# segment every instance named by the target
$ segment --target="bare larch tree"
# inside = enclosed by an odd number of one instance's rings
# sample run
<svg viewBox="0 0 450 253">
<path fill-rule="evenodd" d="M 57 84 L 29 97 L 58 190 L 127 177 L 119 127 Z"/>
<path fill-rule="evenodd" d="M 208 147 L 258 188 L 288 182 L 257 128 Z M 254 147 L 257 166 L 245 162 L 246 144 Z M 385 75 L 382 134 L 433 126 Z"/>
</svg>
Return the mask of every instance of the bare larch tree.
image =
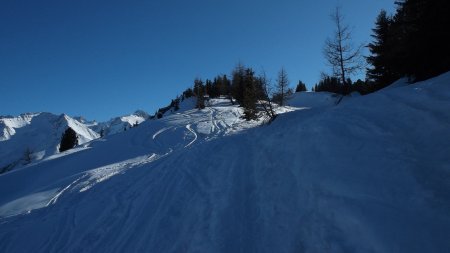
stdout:
<svg viewBox="0 0 450 253">
<path fill-rule="evenodd" d="M 363 58 L 361 52 L 363 46 L 362 44 L 356 47 L 351 43 L 351 32 L 349 26 L 344 24 L 344 19 L 338 6 L 332 14 L 331 17 L 336 26 L 336 29 L 332 38 L 328 38 L 325 43 L 324 54 L 326 59 L 333 69 L 333 74 L 341 79 L 342 84 L 345 85 L 348 77 L 356 72 L 360 71 L 364 67 L 363 62 Z"/>
<path fill-rule="evenodd" d="M 277 101 L 280 105 L 281 106 L 285 105 L 285 102 L 288 95 L 289 86 L 289 82 L 287 73 L 285 69 L 283 68 L 282 67 L 278 74 L 277 83 L 277 87 L 276 85 L 277 91 L 277 95 L 278 99 L 276 99 Z"/>
</svg>

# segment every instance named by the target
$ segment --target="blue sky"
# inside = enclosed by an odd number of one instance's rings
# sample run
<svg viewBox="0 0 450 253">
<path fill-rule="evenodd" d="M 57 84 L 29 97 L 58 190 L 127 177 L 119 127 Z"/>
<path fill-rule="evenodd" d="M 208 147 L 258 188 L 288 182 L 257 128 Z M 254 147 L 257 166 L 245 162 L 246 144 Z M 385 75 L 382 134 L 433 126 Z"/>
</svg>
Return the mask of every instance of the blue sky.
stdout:
<svg viewBox="0 0 450 253">
<path fill-rule="evenodd" d="M 329 71 L 322 54 L 325 39 L 332 34 L 334 27 L 329 15 L 336 5 L 340 5 L 347 24 L 353 28 L 354 43 L 368 43 L 375 19 L 381 8 L 393 13 L 395 6 L 392 0 L 271 0 L 191 0 L 129 1 L 43 0 L 39 1 L 3 0 L 0 5 L 0 115 L 15 115 L 25 112 L 46 111 L 56 113 L 66 113 L 72 116 L 82 115 L 89 119 L 104 120 L 140 109 L 153 113 L 157 108 L 167 105 L 171 99 L 191 85 L 195 77 L 212 78 L 217 74 L 229 74 L 238 61 L 252 67 L 258 72 L 264 69 L 274 81 L 279 68 L 285 67 L 293 88 L 300 79 L 309 87 L 318 81 L 322 71 Z"/>
</svg>

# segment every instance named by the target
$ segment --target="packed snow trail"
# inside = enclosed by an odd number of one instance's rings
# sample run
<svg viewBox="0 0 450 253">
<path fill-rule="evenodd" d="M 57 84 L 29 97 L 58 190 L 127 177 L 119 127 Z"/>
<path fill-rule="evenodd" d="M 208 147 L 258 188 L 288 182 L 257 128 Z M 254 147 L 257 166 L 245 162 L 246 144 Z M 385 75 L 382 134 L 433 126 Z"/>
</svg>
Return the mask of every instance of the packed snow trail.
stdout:
<svg viewBox="0 0 450 253">
<path fill-rule="evenodd" d="M 193 122 L 210 121 L 208 111 L 188 113 L 189 117 L 176 117 L 160 123 L 152 130 L 142 128 L 103 142 L 93 143 L 91 148 L 13 173 L 0 176 L 1 183 L 12 181 L 30 187 L 20 178 L 12 176 L 19 173 L 24 176 L 39 169 L 46 177 L 72 163 L 83 165 L 102 152 L 110 153 L 120 143 L 130 149 L 124 158 L 115 157 L 95 168 L 118 164 L 131 167 L 83 192 L 74 184 L 59 197 L 57 203 L 28 213 L 0 219 L 0 252 L 299 252 L 448 252 L 450 228 L 450 170 L 450 84 L 450 73 L 432 80 L 411 86 L 388 89 L 363 97 L 345 99 L 337 106 L 328 106 L 299 110 L 281 115 L 272 124 L 244 132 L 207 141 L 206 127 L 195 128 L 199 139 L 187 148 L 182 148 L 193 140 L 186 126 Z M 168 121 L 178 121 L 173 127 L 190 136 L 169 154 L 147 162 L 148 156 L 138 156 L 141 145 L 149 150 L 152 145 L 138 142 L 139 137 L 151 140 L 156 132 L 168 126 Z M 165 145 L 172 143 L 166 131 L 156 136 Z M 167 151 L 168 146 L 154 145 L 156 151 Z M 220 133 L 237 126 L 231 124 Z M 75 181 L 75 177 L 67 181 L 67 185 Z"/>
</svg>

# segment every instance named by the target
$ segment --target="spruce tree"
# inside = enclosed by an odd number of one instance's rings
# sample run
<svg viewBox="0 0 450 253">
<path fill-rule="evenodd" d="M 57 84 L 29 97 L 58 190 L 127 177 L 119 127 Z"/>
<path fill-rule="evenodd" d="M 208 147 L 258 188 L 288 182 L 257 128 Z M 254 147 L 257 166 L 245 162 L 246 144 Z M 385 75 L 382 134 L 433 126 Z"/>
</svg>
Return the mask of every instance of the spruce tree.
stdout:
<svg viewBox="0 0 450 253">
<path fill-rule="evenodd" d="M 221 94 L 227 96 L 228 99 L 230 100 L 231 104 L 235 104 L 234 103 L 232 96 L 231 87 L 231 82 L 227 77 L 226 75 L 223 75 L 222 79 L 222 83 Z"/>
<path fill-rule="evenodd" d="M 194 96 L 194 93 L 192 89 L 190 88 L 186 89 L 183 93 L 183 98 L 189 98 Z"/>
<path fill-rule="evenodd" d="M 257 81 L 254 75 L 254 73 L 252 69 L 249 68 L 245 70 L 245 74 L 243 80 L 243 92 L 242 105 L 244 109 L 244 117 L 247 121 L 257 119 L 257 107 L 256 107 L 258 92 L 256 87 L 256 83 Z"/>
<path fill-rule="evenodd" d="M 197 97 L 196 108 L 200 109 L 204 109 L 205 107 L 204 94 L 205 96 L 205 86 L 203 85 L 203 81 L 200 79 L 195 79 L 194 83 L 194 87 L 193 91 L 196 97 Z"/>
<path fill-rule="evenodd" d="M 245 87 L 244 80 L 246 72 L 245 68 L 242 64 L 238 64 L 233 71 L 232 74 L 231 89 L 232 97 L 234 97 L 241 106 L 242 106 L 244 98 Z"/>
<path fill-rule="evenodd" d="M 372 66 L 367 69 L 367 78 L 374 83 L 376 90 L 383 88 L 401 77 L 394 69 L 392 58 L 393 39 L 395 38 L 392 33 L 392 19 L 388 17 L 386 11 L 382 10 L 378 16 L 374 27 L 372 36 L 375 40 L 367 45 L 371 54 L 371 55 L 367 57 L 367 62 Z"/>
<path fill-rule="evenodd" d="M 305 83 L 304 83 L 301 81 L 299 81 L 296 87 L 295 93 L 296 92 L 306 92 L 307 90 Z"/>
<path fill-rule="evenodd" d="M 324 76 L 319 82 L 319 83 L 315 85 L 314 90 L 316 92 L 320 92 L 325 91 L 335 93 L 342 94 L 344 86 L 341 83 L 340 79 L 336 77 Z"/>
<path fill-rule="evenodd" d="M 213 85 L 212 81 L 208 79 L 206 79 L 205 84 L 205 94 L 209 96 L 210 97 L 214 96 Z"/>
<path fill-rule="evenodd" d="M 367 60 L 372 66 L 367 76 L 377 84 L 385 85 L 390 83 L 397 78 L 404 76 L 408 76 L 410 81 L 414 82 L 427 79 L 450 70 L 450 54 L 447 53 L 448 49 L 448 37 L 450 37 L 450 31 L 447 24 L 450 24 L 450 1 L 446 0 L 403 0 L 394 2 L 398 5 L 395 15 L 390 20 L 388 25 L 383 13 L 379 14 L 374 32 L 375 41 L 369 47 L 371 54 Z"/>
<path fill-rule="evenodd" d="M 403 64 L 405 65 L 405 74 L 413 81 L 417 81 L 424 80 L 450 70 L 450 55 L 448 52 L 448 39 L 450 36 L 450 29 L 447 28 L 450 21 L 450 2 L 447 0 L 407 0 L 397 3 L 399 7 L 395 16 L 397 19 L 397 24 L 402 32 L 402 41 L 396 46 L 405 48 L 407 51 Z"/>
<path fill-rule="evenodd" d="M 178 97 L 174 100 L 174 104 L 173 108 L 174 106 L 174 111 L 178 111 L 180 108 L 179 106 L 181 98 L 179 97 Z"/>
<path fill-rule="evenodd" d="M 59 149 L 60 152 L 63 152 L 67 150 L 71 149 L 77 145 L 78 145 L 78 138 L 76 132 L 70 127 L 66 129 L 62 136 Z"/>
</svg>

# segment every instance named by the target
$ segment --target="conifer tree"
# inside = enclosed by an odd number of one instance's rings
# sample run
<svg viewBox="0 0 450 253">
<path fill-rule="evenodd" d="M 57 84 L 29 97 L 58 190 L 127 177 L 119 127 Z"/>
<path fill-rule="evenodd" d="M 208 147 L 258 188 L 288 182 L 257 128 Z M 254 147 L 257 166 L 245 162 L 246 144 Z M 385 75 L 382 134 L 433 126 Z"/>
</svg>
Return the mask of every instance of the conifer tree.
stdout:
<svg viewBox="0 0 450 253">
<path fill-rule="evenodd" d="M 296 92 L 306 92 L 307 90 L 305 83 L 304 83 L 301 81 L 299 81 L 296 87 L 295 93 Z"/>
<path fill-rule="evenodd" d="M 177 111 L 181 108 L 179 106 L 181 98 L 179 97 L 177 97 L 174 102 L 174 111 Z"/>
<path fill-rule="evenodd" d="M 244 109 L 244 117 L 247 121 L 257 119 L 257 107 L 256 107 L 258 92 L 256 87 L 256 83 L 257 81 L 255 78 L 254 73 L 252 69 L 248 68 L 245 72 L 243 79 L 243 92 L 242 105 Z"/>
<path fill-rule="evenodd" d="M 335 93 L 342 94 L 344 86 L 341 83 L 340 79 L 336 77 L 326 76 L 324 76 L 319 82 L 319 83 L 314 86 L 314 91 L 316 92 L 320 92 L 325 91 Z"/>
<path fill-rule="evenodd" d="M 216 98 L 220 96 L 220 92 L 221 80 L 219 75 L 217 78 L 216 76 L 212 82 L 212 84 L 209 93 L 208 93 L 210 98 Z"/>
<path fill-rule="evenodd" d="M 211 93 L 214 93 L 213 88 L 212 81 L 208 79 L 206 79 L 205 84 L 205 94 L 209 96 L 209 97 L 213 97 L 211 95 Z"/>
<path fill-rule="evenodd" d="M 196 108 L 200 109 L 204 109 L 205 107 L 204 94 L 205 96 L 205 88 L 201 79 L 195 79 L 194 83 L 194 87 L 193 91 L 196 97 L 197 97 Z"/>
<path fill-rule="evenodd" d="M 232 96 L 231 87 L 231 82 L 226 75 L 223 75 L 222 78 L 222 83 L 221 94 L 227 96 L 231 103 L 231 104 L 235 104 L 234 103 Z"/>
<path fill-rule="evenodd" d="M 232 97 L 234 97 L 241 106 L 243 103 L 245 89 L 244 80 L 246 73 L 246 71 L 243 65 L 239 63 L 235 68 L 232 73 L 231 89 Z"/>
<path fill-rule="evenodd" d="M 77 145 L 78 145 L 78 138 L 76 132 L 70 127 L 66 129 L 62 136 L 59 149 L 60 152 L 63 152 L 67 150 L 71 149 Z"/>
<path fill-rule="evenodd" d="M 185 98 L 189 98 L 194 96 L 194 93 L 192 89 L 190 88 L 186 89 L 183 93 L 183 97 Z"/>
<path fill-rule="evenodd" d="M 383 12 L 378 16 L 373 36 L 375 41 L 368 45 L 371 53 L 367 60 L 372 66 L 369 70 L 368 75 L 369 79 L 375 82 L 376 86 L 384 86 L 396 79 L 403 76 L 409 77 L 409 80 L 413 82 L 427 79 L 450 70 L 450 54 L 447 53 L 448 49 L 448 37 L 450 37 L 450 31 L 447 24 L 450 24 L 450 1 L 446 0 L 399 0 L 395 2 L 398 6 L 395 15 L 391 18 L 386 18 Z"/>
<path fill-rule="evenodd" d="M 392 52 L 394 36 L 391 31 L 392 21 L 390 17 L 388 17 L 386 11 L 382 10 L 378 16 L 376 22 L 376 26 L 373 30 L 372 28 L 373 34 L 371 35 L 375 40 L 367 45 L 371 54 L 371 55 L 367 57 L 367 62 L 372 66 L 367 69 L 367 78 L 375 83 L 376 89 L 380 89 L 390 84 L 402 76 L 396 73 L 392 65 L 392 58 L 393 54 Z"/>
</svg>

